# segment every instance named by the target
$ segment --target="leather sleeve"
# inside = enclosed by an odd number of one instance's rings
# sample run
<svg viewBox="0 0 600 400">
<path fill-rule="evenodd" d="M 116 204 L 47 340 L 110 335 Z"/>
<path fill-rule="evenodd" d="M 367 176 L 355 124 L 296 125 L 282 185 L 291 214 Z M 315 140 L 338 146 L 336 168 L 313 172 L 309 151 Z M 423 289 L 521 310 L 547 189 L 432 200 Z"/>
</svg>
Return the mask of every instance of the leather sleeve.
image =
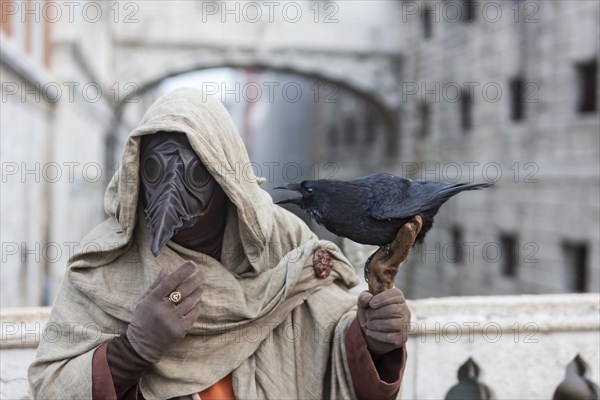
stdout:
<svg viewBox="0 0 600 400">
<path fill-rule="evenodd" d="M 398 349 L 380 356 L 371 355 L 368 349 L 357 319 L 355 319 L 350 325 L 346 333 L 345 340 L 345 344 L 348 364 L 355 392 L 359 399 L 395 399 L 398 393 L 406 364 L 407 357 L 406 344 Z"/>
<path fill-rule="evenodd" d="M 93 400 L 106 399 L 114 400 L 118 399 L 137 400 L 142 400 L 143 396 L 139 390 L 139 380 L 148 369 L 152 367 L 152 363 L 148 362 L 136 353 L 125 335 L 121 335 L 99 346 L 94 353 L 92 361 L 92 390 Z"/>
</svg>

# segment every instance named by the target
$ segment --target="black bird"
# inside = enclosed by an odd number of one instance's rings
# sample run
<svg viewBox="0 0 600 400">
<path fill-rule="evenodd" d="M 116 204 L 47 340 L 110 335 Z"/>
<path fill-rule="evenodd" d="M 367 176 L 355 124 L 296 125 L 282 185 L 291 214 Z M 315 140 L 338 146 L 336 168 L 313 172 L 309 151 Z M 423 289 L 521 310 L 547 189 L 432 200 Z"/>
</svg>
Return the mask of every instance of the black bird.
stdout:
<svg viewBox="0 0 600 400">
<path fill-rule="evenodd" d="M 278 201 L 277 204 L 295 204 L 305 211 L 310 217 L 336 235 L 348 238 L 358 243 L 385 246 L 392 242 L 401 227 L 416 215 L 420 215 L 423 220 L 423 225 L 415 241 L 421 243 L 433 224 L 434 218 L 439 209 L 450 197 L 464 190 L 475 190 L 491 186 L 489 183 L 466 183 L 446 184 L 432 181 L 410 180 L 385 173 L 379 173 L 349 181 L 331 180 L 307 180 L 300 183 L 287 184 L 274 188 L 292 190 L 300 193 L 301 197 Z"/>
</svg>

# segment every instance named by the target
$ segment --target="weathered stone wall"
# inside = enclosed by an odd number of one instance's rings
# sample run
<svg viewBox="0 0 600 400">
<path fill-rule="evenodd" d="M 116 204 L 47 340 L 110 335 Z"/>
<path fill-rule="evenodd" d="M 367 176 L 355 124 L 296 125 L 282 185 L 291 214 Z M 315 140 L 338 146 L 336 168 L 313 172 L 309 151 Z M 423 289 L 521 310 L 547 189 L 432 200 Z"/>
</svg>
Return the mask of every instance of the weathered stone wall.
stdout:
<svg viewBox="0 0 600 400">
<path fill-rule="evenodd" d="M 36 61 L 25 50 L 24 35 L 1 33 L 2 53 L 2 128 L 2 265 L 0 285 L 0 304 L 2 308 L 52 304 L 64 274 L 67 259 L 79 247 L 84 235 L 105 218 L 103 207 L 104 188 L 117 167 L 109 164 L 107 155 L 113 147 L 119 147 L 118 136 L 122 126 L 116 122 L 112 107 L 119 96 L 118 83 L 111 78 L 111 68 L 108 3 L 91 2 L 92 6 L 103 7 L 99 21 L 87 22 L 81 13 L 74 13 L 71 21 L 67 14 L 51 23 L 38 39 L 42 42 L 52 40 L 48 65 Z M 43 21 L 45 15 L 40 2 L 27 7 L 32 17 Z M 20 26 L 25 3 L 15 3 L 17 7 L 12 15 L 14 25 Z M 109 141 L 111 134 L 115 135 L 112 148 Z M 63 3 L 55 2 L 53 6 L 62 7 Z M 84 7 L 81 2 L 74 7 Z"/>
<path fill-rule="evenodd" d="M 498 181 L 493 189 L 460 194 L 443 206 L 424 245 L 416 248 L 401 270 L 397 283 L 411 297 L 454 295 L 570 292 L 569 275 L 576 273 L 562 247 L 564 242 L 587 245 L 587 291 L 600 291 L 600 231 L 599 112 L 577 113 L 578 80 L 575 64 L 598 59 L 599 4 L 587 1 L 560 1 L 494 2 L 485 0 L 476 2 L 474 22 L 456 21 L 451 4 L 463 7 L 466 2 L 406 2 L 412 6 L 402 23 L 406 50 L 402 72 L 403 98 L 400 116 L 400 155 L 395 171 L 412 178 L 448 181 Z M 517 77 L 524 79 L 524 119 L 511 120 L 511 80 Z M 503 275 L 502 270 L 508 254 L 499 237 L 506 234 L 514 236 L 518 249 L 514 276 Z M 460 89 L 473 92 L 471 129 L 462 129 Z M 432 12 L 431 38 L 424 37 L 422 12 L 426 8 Z M 458 239 L 462 248 L 462 261 L 455 262 L 453 247 Z M 430 108 L 424 129 L 422 104 Z M 456 227 L 462 231 L 462 238 L 453 237 L 451 230 Z"/>
<path fill-rule="evenodd" d="M 2 257 L 2 267 L 0 271 L 0 304 L 4 307 L 29 305 L 34 306 L 41 304 L 44 272 L 40 258 L 39 246 L 47 241 L 48 217 L 49 208 L 47 202 L 49 187 L 41 178 L 42 169 L 49 156 L 47 152 L 51 130 L 53 104 L 38 94 L 39 101 L 35 100 L 36 91 L 32 90 L 28 96 L 30 101 L 23 103 L 21 97 L 23 91 L 32 89 L 30 83 L 24 81 L 13 71 L 2 65 L 0 71 L 3 81 L 2 95 L 7 97 L 2 103 L 1 133 L 2 185 L 1 197 L 2 211 L 1 217 Z M 8 96 L 4 84 L 12 81 L 19 87 L 17 95 Z M 15 86 L 8 88 L 12 94 Z M 19 121 L 18 125 L 12 121 Z"/>
</svg>

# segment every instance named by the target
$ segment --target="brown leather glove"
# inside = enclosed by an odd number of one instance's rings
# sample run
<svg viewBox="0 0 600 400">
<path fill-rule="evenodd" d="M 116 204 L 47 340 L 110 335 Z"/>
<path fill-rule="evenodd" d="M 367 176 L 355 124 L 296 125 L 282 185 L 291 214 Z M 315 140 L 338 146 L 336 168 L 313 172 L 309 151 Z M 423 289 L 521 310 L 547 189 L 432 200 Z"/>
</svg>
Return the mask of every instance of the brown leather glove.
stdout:
<svg viewBox="0 0 600 400">
<path fill-rule="evenodd" d="M 166 273 L 163 269 L 155 281 L 148 289 L 140 299 L 134 311 L 133 318 L 125 333 L 134 350 L 146 360 L 152 363 L 156 363 L 178 342 L 184 338 L 187 332 L 200 315 L 199 303 L 203 292 L 201 285 L 204 279 L 203 274 L 198 270 L 193 262 L 189 261 L 180 266 L 177 270 L 165 277 Z M 180 292 L 182 300 L 176 305 L 167 297 L 175 290 Z"/>
<path fill-rule="evenodd" d="M 403 346 L 406 342 L 408 338 L 409 325 L 411 316 L 411 312 L 406 303 L 403 293 L 398 288 L 390 288 L 374 296 L 369 291 L 363 291 L 358 298 L 358 306 L 357 315 L 361 329 L 367 343 L 367 347 L 372 354 L 379 355 L 387 353 Z"/>
</svg>

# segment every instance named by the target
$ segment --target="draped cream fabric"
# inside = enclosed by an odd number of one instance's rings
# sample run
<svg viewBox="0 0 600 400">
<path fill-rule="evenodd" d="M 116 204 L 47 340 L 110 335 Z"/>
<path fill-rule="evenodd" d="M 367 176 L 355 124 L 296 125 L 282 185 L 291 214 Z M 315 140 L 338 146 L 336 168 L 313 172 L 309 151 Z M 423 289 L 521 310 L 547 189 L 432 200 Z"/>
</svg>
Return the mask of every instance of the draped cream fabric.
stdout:
<svg viewBox="0 0 600 400">
<path fill-rule="evenodd" d="M 86 236 L 80 251 L 69 260 L 67 271 L 40 344 L 35 362 L 30 367 L 28 376 L 35 398 L 91 398 L 93 352 L 100 344 L 125 331 L 139 297 L 154 280 L 163 266 L 171 273 L 186 260 L 193 260 L 206 277 L 201 316 L 186 337 L 141 379 L 141 390 L 146 398 L 167 398 L 193 395 L 210 386 L 233 370 L 234 391 L 238 399 L 269 398 L 342 398 L 355 397 L 345 359 L 344 332 L 355 315 L 356 298 L 347 291 L 359 283 L 353 268 L 334 243 L 318 240 L 302 221 L 273 203 L 271 197 L 258 186 L 244 146 L 226 110 L 219 102 L 194 89 L 180 89 L 164 96 L 150 107 L 139 126 L 128 138 L 119 171 L 112 179 L 105 196 L 105 209 L 109 217 Z M 139 137 L 159 131 L 184 132 L 195 150 L 232 202 L 228 214 L 221 262 L 170 242 L 155 259 L 150 252 L 150 235 L 138 205 Z M 334 261 L 332 275 L 322 280 L 315 278 L 312 266 L 313 253 L 319 246 L 327 248 Z"/>
</svg>

